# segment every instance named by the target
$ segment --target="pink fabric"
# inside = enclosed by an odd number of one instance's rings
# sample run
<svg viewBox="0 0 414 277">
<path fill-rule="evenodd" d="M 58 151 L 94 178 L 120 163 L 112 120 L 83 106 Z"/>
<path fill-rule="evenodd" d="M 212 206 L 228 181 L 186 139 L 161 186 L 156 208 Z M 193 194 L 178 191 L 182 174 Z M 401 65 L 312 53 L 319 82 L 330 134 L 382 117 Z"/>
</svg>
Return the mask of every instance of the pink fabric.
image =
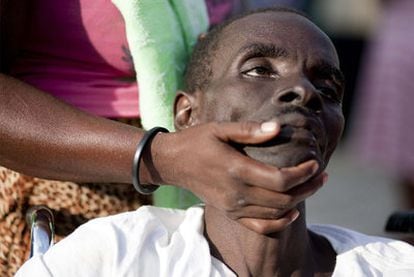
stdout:
<svg viewBox="0 0 414 277">
<path fill-rule="evenodd" d="M 27 40 L 22 50 L 23 54 L 12 70 L 12 74 L 68 103 L 91 113 L 108 117 L 135 117 L 139 115 L 137 85 L 134 79 L 135 75 L 127 44 L 123 19 L 115 6 L 108 0 L 82 0 L 78 1 L 70 0 L 61 1 L 51 0 L 31 1 Z"/>
<path fill-rule="evenodd" d="M 206 0 L 206 4 L 209 16 L 211 26 L 220 23 L 231 15 L 232 9 L 234 5 L 235 0 Z"/>
<path fill-rule="evenodd" d="M 12 74 L 18 78 L 74 106 L 93 114 L 106 117 L 139 117 L 138 100 L 138 88 L 135 79 L 135 74 L 127 43 L 123 18 L 115 6 L 108 0 L 43 0 L 41 1 L 30 1 L 30 15 L 25 43 L 22 49 L 22 54 L 12 68 Z M 233 0 L 207 0 L 209 14 L 212 22 L 217 23 L 230 14 Z"/>
</svg>

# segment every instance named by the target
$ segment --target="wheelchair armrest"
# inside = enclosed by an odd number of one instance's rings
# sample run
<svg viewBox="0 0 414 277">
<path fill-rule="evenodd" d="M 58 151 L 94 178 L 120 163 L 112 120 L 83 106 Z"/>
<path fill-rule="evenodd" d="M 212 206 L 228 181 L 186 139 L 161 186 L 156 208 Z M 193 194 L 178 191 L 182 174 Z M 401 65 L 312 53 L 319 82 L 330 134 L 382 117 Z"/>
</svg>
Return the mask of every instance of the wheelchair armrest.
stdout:
<svg viewBox="0 0 414 277">
<path fill-rule="evenodd" d="M 408 211 L 398 211 L 391 214 L 387 220 L 386 227 L 385 225 L 385 230 L 389 232 L 411 233 L 414 233 L 414 210 L 410 210 Z"/>
<path fill-rule="evenodd" d="M 34 206 L 29 209 L 26 214 L 26 220 L 31 229 L 30 246 L 30 257 L 45 253 L 54 243 L 54 219 L 53 214 L 51 210 L 44 206 Z"/>
</svg>

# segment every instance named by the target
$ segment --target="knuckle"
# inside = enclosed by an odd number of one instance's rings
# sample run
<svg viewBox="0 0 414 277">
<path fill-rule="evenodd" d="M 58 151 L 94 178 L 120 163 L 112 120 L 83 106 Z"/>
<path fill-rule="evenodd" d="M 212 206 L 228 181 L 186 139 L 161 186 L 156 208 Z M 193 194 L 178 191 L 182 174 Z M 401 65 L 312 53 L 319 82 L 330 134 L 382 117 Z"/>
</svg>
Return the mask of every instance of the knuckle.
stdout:
<svg viewBox="0 0 414 277">
<path fill-rule="evenodd" d="M 291 208 L 291 205 L 284 203 L 280 203 L 278 209 L 278 217 L 281 217 L 285 212 Z"/>
<path fill-rule="evenodd" d="M 246 199 L 242 193 L 238 191 L 232 191 L 234 192 L 230 192 L 223 194 L 222 198 L 223 204 L 224 209 L 229 213 L 234 213 L 238 211 L 247 205 L 247 203 Z"/>
<path fill-rule="evenodd" d="M 281 170 L 277 172 L 278 187 L 278 191 L 281 192 L 285 192 L 289 190 L 290 182 L 289 183 L 289 178 L 287 178 L 286 173 L 285 173 L 282 168 Z"/>
<path fill-rule="evenodd" d="M 280 201 L 280 205 L 279 206 L 284 209 L 288 208 L 289 207 L 293 204 L 294 204 L 296 199 L 295 198 L 294 196 L 290 195 L 282 195 L 279 201 Z"/>
<path fill-rule="evenodd" d="M 231 218 L 229 219 L 236 221 L 241 219 L 239 218 L 241 218 L 239 213 L 237 212 L 227 212 L 225 213 L 228 218 Z"/>
<path fill-rule="evenodd" d="M 261 221 L 259 222 L 257 221 L 253 223 L 253 226 L 256 232 L 260 234 L 266 234 L 268 229 L 268 227 L 265 221 Z"/>
<path fill-rule="evenodd" d="M 269 218 L 273 219 L 277 219 L 281 217 L 283 214 L 283 210 L 281 209 L 273 209 L 273 210 L 269 212 Z"/>
<path fill-rule="evenodd" d="M 267 233 L 267 228 L 261 224 L 257 227 L 257 231 L 259 234 L 266 235 Z"/>
<path fill-rule="evenodd" d="M 208 132 L 207 133 L 211 134 L 216 137 L 221 135 L 222 131 L 218 122 L 210 122 L 205 124 L 206 128 L 204 129 Z"/>
<path fill-rule="evenodd" d="M 220 128 L 220 124 L 217 122 L 210 122 L 206 124 L 210 127 L 208 128 L 211 128 L 213 131 L 218 132 L 219 132 Z"/>
<path fill-rule="evenodd" d="M 242 173 L 244 172 L 244 168 L 242 164 L 238 162 L 233 162 L 228 168 L 228 173 L 230 177 L 234 180 L 239 183 L 241 182 Z"/>
<path fill-rule="evenodd" d="M 251 135 L 252 134 L 256 131 L 257 127 L 253 122 L 243 121 L 245 122 L 241 122 L 240 129 L 243 134 L 247 136 Z"/>
</svg>

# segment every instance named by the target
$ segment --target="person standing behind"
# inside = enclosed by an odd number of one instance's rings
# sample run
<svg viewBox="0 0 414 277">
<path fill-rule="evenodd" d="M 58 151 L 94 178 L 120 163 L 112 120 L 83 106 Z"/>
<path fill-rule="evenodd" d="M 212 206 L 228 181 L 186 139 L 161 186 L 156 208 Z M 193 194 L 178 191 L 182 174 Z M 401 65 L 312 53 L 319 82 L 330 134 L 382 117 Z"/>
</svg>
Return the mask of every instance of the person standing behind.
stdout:
<svg viewBox="0 0 414 277">
<path fill-rule="evenodd" d="M 30 231 L 25 222 L 25 213 L 30 206 L 46 204 L 55 214 L 57 239 L 64 237 L 82 223 L 92 218 L 134 209 L 143 204 L 150 204 L 152 199 L 138 195 L 130 184 L 132 180 L 131 167 L 137 145 L 144 135 L 139 119 L 137 86 L 126 42 L 122 17 L 110 1 L 97 0 L 93 1 L 15 1 L 1 0 L 0 5 L 1 62 L 0 82 L 0 276 L 11 276 L 28 256 Z M 141 183 L 178 185 L 190 190 L 207 203 L 211 201 L 210 190 L 215 178 L 228 180 L 215 189 L 223 193 L 223 200 L 213 202 L 216 207 L 231 214 L 245 215 L 245 211 L 238 206 L 238 197 L 245 197 L 247 185 L 273 184 L 276 169 L 246 158 L 230 145 L 234 140 L 243 143 L 260 143 L 273 137 L 278 133 L 276 129 L 262 131 L 259 123 L 237 123 L 222 125 L 203 125 L 185 132 L 158 135 L 153 141 L 139 170 Z M 268 217 L 266 204 L 268 200 L 259 200 L 256 207 L 263 212 L 259 217 Z M 210 158 L 220 154 L 222 158 L 219 162 Z M 189 180 L 196 181 L 192 187 L 185 187 Z"/>
</svg>

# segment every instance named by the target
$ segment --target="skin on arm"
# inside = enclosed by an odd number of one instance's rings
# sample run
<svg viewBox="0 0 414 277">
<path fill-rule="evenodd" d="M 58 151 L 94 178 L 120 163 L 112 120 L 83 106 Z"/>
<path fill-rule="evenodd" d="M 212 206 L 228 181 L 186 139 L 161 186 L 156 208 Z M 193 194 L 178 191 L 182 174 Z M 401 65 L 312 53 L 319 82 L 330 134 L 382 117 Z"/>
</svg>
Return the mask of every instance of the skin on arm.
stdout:
<svg viewBox="0 0 414 277">
<path fill-rule="evenodd" d="M 87 114 L 68 105 L 41 91 L 14 78 L 4 75 L 0 75 L 0 115 L 2 119 L 0 123 L 0 142 L 2 146 L 0 150 L 0 163 L 5 166 L 29 175 L 45 178 L 81 182 L 114 182 L 129 183 L 131 179 L 131 157 L 142 134 L 141 130 L 109 120 Z"/>
<path fill-rule="evenodd" d="M 105 119 L 86 114 L 54 98 L 48 94 L 9 76 L 8 72 L 17 56 L 26 36 L 26 20 L 31 9 L 26 2 L 0 1 L 1 58 L 0 63 L 0 164 L 20 172 L 37 177 L 80 182 L 130 182 L 131 168 L 129 157 L 142 135 L 139 129 Z"/>
</svg>

